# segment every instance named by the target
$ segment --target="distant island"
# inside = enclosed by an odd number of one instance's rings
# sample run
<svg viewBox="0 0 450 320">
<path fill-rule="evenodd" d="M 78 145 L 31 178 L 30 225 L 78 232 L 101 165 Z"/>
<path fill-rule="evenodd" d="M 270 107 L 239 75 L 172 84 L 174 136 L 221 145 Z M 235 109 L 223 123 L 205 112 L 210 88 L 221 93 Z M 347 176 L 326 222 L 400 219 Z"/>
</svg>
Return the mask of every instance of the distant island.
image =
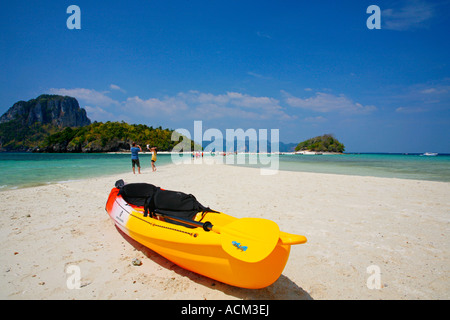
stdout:
<svg viewBox="0 0 450 320">
<path fill-rule="evenodd" d="M 170 151 L 180 142 L 171 140 L 173 130 L 139 124 L 130 124 L 123 122 L 93 122 L 88 118 L 84 109 L 80 107 L 76 99 L 68 96 L 52 95 L 45 94 L 28 101 L 20 101 L 16 103 L 5 113 L 0 118 L 0 151 L 37 152 L 59 152 L 63 153 L 70 152 L 109 152 L 130 151 L 130 144 L 134 141 L 143 146 L 148 143 L 162 151 Z"/>
<path fill-rule="evenodd" d="M 331 134 L 323 134 L 325 135 L 315 137 L 304 141 L 299 143 L 295 148 L 295 152 L 305 151 L 322 152 L 343 153 L 346 147 L 341 143 Z"/>
</svg>

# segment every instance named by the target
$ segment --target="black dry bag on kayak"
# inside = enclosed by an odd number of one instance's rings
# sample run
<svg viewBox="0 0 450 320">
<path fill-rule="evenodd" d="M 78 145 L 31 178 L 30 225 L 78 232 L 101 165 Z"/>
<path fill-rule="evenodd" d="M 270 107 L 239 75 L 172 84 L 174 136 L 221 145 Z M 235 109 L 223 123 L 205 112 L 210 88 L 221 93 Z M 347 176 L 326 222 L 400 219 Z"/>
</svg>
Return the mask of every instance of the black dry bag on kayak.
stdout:
<svg viewBox="0 0 450 320">
<path fill-rule="evenodd" d="M 166 190 L 158 190 L 154 196 L 154 204 L 155 208 L 154 211 L 158 213 L 171 215 L 184 218 L 191 219 L 199 212 L 206 211 L 210 211 L 209 209 L 200 204 L 192 194 L 187 194 L 182 192 Z"/>
<path fill-rule="evenodd" d="M 119 193 L 126 202 L 138 206 L 144 206 L 148 198 L 153 198 L 154 194 L 161 188 L 155 186 L 151 184 L 143 183 L 132 183 L 130 184 L 125 184 L 118 188 L 120 189 Z M 117 181 L 116 186 L 117 188 Z"/>
</svg>

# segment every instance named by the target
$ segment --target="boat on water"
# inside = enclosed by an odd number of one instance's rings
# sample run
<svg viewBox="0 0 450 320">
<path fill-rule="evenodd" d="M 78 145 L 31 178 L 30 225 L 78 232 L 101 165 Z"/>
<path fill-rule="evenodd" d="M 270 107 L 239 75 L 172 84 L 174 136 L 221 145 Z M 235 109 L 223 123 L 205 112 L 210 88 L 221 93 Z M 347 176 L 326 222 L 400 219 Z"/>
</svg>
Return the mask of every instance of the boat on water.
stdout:
<svg viewBox="0 0 450 320">
<path fill-rule="evenodd" d="M 258 218 L 238 218 L 204 207 L 191 195 L 175 191 L 165 190 L 150 184 L 141 183 L 125 184 L 120 179 L 111 191 L 106 204 L 106 211 L 119 229 L 136 241 L 156 252 L 178 265 L 186 269 L 237 287 L 256 289 L 267 287 L 276 281 L 282 273 L 289 257 L 291 245 L 304 243 L 308 240 L 304 236 L 282 232 L 274 221 Z"/>
<path fill-rule="evenodd" d="M 422 155 L 427 156 L 437 156 L 438 154 L 439 153 L 427 152 Z"/>
</svg>

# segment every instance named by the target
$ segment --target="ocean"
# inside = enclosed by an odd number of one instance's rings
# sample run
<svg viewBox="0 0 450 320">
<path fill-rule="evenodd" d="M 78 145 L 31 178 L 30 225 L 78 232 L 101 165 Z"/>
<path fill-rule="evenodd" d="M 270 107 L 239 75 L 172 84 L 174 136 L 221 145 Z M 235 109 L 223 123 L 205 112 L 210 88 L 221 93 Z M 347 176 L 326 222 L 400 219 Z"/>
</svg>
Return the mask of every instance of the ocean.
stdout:
<svg viewBox="0 0 450 320">
<path fill-rule="evenodd" d="M 130 154 L 81 153 L 0 153 L 0 190 L 21 188 L 41 185 L 79 180 L 87 178 L 105 176 L 120 173 L 132 172 Z M 141 169 L 151 168 L 151 153 L 139 154 Z M 158 154 L 156 165 L 159 166 L 172 163 L 170 155 Z"/>
<path fill-rule="evenodd" d="M 121 173 L 131 172 L 131 159 L 130 154 L 86 154 L 24 153 L 0 153 L 0 191 L 83 179 Z M 354 154 L 332 155 L 279 155 L 279 170 L 340 174 L 437 181 L 450 182 L 450 155 L 426 156 L 415 154 Z M 172 163 L 171 154 L 158 154 L 157 168 Z M 150 169 L 151 153 L 140 154 L 141 169 Z M 257 163 L 261 161 L 250 161 L 250 157 L 257 157 L 254 155 L 248 155 L 244 164 L 239 165 L 258 167 L 265 167 Z M 237 160 L 230 162 L 237 164 Z"/>
<path fill-rule="evenodd" d="M 280 155 L 279 170 L 311 172 L 366 176 L 408 179 L 450 182 L 450 155 L 426 156 L 419 154 L 368 154 L 316 155 Z"/>
</svg>

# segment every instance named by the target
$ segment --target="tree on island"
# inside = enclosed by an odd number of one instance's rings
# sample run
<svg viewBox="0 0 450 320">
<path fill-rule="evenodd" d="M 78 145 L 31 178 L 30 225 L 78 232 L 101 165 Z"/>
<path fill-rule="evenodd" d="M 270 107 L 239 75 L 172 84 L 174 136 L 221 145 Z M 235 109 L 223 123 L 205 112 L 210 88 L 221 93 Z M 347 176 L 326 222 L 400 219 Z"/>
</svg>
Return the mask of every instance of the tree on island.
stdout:
<svg viewBox="0 0 450 320">
<path fill-rule="evenodd" d="M 345 146 L 341 143 L 331 134 L 323 134 L 325 135 L 315 137 L 299 143 L 295 149 L 295 151 L 304 151 L 329 152 L 334 152 L 341 153 L 345 150 Z"/>
</svg>

